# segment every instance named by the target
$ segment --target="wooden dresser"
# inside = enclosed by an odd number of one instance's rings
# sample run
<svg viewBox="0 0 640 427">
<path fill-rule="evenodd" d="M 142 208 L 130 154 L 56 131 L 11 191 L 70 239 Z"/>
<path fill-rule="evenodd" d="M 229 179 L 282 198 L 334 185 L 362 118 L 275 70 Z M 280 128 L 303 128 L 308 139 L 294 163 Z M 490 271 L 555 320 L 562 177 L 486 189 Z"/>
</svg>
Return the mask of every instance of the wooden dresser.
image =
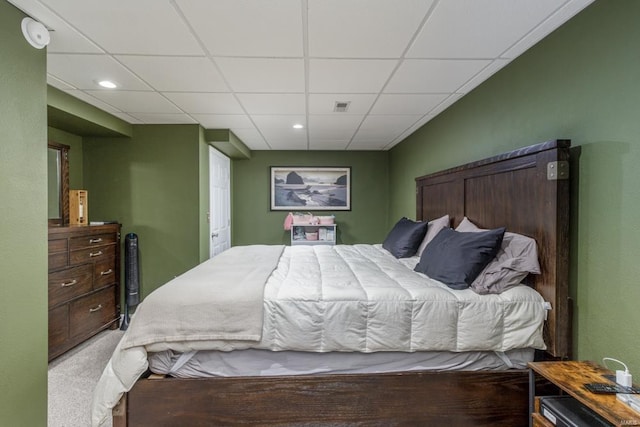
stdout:
<svg viewBox="0 0 640 427">
<path fill-rule="evenodd" d="M 48 279 L 49 361 L 104 329 L 118 327 L 120 316 L 120 223 L 96 226 L 49 227 L 48 236 Z"/>
</svg>

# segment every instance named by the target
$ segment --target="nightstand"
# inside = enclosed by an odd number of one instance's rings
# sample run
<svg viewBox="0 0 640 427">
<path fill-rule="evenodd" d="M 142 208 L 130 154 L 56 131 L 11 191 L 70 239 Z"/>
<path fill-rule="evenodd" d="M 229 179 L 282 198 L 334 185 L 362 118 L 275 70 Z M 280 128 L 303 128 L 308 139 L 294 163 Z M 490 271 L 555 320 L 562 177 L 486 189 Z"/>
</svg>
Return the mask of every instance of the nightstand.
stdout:
<svg viewBox="0 0 640 427">
<path fill-rule="evenodd" d="M 586 361 L 555 361 L 551 362 L 531 362 L 527 365 L 530 369 L 529 404 L 531 413 L 530 426 L 537 427 L 554 427 L 552 423 L 540 413 L 540 396 L 536 392 L 536 375 L 547 381 L 560 390 L 558 394 L 565 394 L 572 397 L 604 419 L 616 426 L 640 426 L 640 413 L 634 411 L 623 403 L 618 401 L 615 394 L 595 394 L 585 388 L 584 384 L 588 383 L 609 382 L 603 375 L 613 375 L 613 372 L 592 362 Z"/>
</svg>

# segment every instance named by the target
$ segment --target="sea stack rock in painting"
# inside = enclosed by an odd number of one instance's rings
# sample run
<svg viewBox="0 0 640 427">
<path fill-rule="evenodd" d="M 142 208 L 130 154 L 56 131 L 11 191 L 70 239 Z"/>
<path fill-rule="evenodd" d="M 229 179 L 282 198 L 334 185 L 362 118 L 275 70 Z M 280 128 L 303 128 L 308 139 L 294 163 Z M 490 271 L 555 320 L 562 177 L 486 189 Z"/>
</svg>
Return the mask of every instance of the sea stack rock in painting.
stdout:
<svg viewBox="0 0 640 427">
<path fill-rule="evenodd" d="M 286 180 L 286 184 L 304 184 L 304 182 L 301 176 L 296 173 L 297 172 L 291 171 L 287 176 Z"/>
<path fill-rule="evenodd" d="M 337 179 L 335 183 L 336 185 L 340 185 L 344 186 L 347 185 L 347 177 L 346 175 L 342 175 Z"/>
</svg>

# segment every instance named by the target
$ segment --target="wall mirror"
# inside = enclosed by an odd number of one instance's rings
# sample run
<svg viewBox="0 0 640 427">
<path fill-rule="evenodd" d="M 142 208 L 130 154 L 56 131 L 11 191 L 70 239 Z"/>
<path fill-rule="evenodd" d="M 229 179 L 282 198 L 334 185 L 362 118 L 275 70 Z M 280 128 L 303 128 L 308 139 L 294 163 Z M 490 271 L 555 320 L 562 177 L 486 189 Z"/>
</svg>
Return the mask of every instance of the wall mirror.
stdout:
<svg viewBox="0 0 640 427">
<path fill-rule="evenodd" d="M 47 167 L 48 177 L 48 220 L 49 226 L 63 226 L 68 224 L 69 220 L 69 165 L 68 158 L 69 146 L 50 141 L 48 143 Z"/>
</svg>

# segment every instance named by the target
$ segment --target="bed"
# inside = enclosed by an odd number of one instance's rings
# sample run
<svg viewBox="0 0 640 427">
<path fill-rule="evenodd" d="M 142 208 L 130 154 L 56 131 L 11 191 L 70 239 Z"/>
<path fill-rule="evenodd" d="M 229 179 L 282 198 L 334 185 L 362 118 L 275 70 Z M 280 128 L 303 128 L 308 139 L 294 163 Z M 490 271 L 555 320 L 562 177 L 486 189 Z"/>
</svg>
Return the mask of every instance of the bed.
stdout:
<svg viewBox="0 0 640 427">
<path fill-rule="evenodd" d="M 397 370 L 389 372 L 306 373 L 302 375 L 278 374 L 200 378 L 155 377 L 144 374 L 147 353 L 172 348 L 180 355 L 212 349 L 198 340 L 183 341 L 156 329 L 154 322 L 138 322 L 146 324 L 147 331 L 127 332 L 128 354 L 138 365 L 134 368 L 116 351 L 109 365 L 120 366 L 117 378 L 136 377 L 133 387 L 123 380 L 123 395 L 113 409 L 113 426 L 165 425 L 525 425 L 528 421 L 528 375 L 526 369 L 469 370 L 462 367 L 431 370 Z M 535 145 L 416 179 L 416 219 L 425 221 L 449 215 L 452 227 L 458 226 L 467 218 L 483 229 L 506 227 L 507 231 L 532 237 L 538 243 L 538 257 L 541 273 L 527 276 L 526 285 L 511 289 L 504 294 L 517 294 L 519 298 L 540 297 L 527 306 L 547 306 L 538 333 L 516 345 L 546 350 L 539 357 L 570 358 L 570 318 L 568 292 L 569 183 L 568 179 L 569 141 L 557 140 Z M 287 335 L 262 346 L 246 345 L 247 341 L 262 342 L 264 335 L 278 335 L 277 324 L 266 334 L 249 326 L 255 303 L 239 297 L 259 288 L 235 276 L 243 267 L 230 258 L 226 270 L 216 270 L 216 275 L 244 284 L 214 311 L 226 314 L 215 321 L 229 323 L 224 335 L 205 329 L 196 331 L 196 335 L 210 342 L 220 340 L 213 348 L 227 352 L 306 350 L 296 347 L 299 340 L 309 338 L 288 330 Z M 346 345 L 351 353 L 390 353 L 398 344 L 403 352 L 414 353 L 434 346 L 434 342 L 428 343 L 431 330 L 420 335 L 420 325 L 430 324 L 429 318 L 409 316 L 406 327 L 390 332 L 382 321 L 377 329 L 366 329 L 367 339 L 360 339 L 355 331 L 346 343 L 327 334 L 326 330 L 340 329 L 340 313 L 345 313 L 344 306 L 336 305 L 336 324 L 323 329 L 314 351 L 332 354 Z M 431 286 L 439 295 L 436 299 L 453 307 L 475 306 L 486 301 L 500 300 L 503 294 L 474 296 L 472 291 L 446 292 L 446 286 L 434 282 Z M 348 260 L 356 252 L 370 252 L 370 263 L 382 268 L 394 263 L 379 247 L 354 245 L 340 249 Z M 272 266 L 274 258 L 280 264 L 287 249 L 271 247 L 265 251 L 256 247 L 252 259 Z M 483 349 L 474 334 L 468 334 L 471 341 L 456 340 L 454 353 Z M 405 299 L 411 313 L 419 313 L 421 293 L 417 284 Z M 234 323 L 232 314 L 226 313 L 226 304 L 239 299 L 246 305 Z M 273 268 L 266 267 L 251 275 L 257 284 L 273 276 Z M 517 351 L 506 338 L 495 344 L 506 353 Z M 276 306 L 276 311 L 292 310 L 291 317 L 301 316 L 297 305 Z M 385 299 L 386 285 L 381 285 L 372 292 L 381 295 L 376 307 Z M 383 335 L 399 339 L 405 335 L 405 341 L 391 344 L 382 341 Z M 194 272 L 185 274 L 184 281 L 192 275 L 207 275 L 205 266 Z M 191 324 L 199 324 L 196 300 Z M 142 311 L 134 316 L 132 326 L 147 315 Z M 345 324 L 358 326 L 363 323 L 355 316 Z M 93 401 L 103 399 L 104 390 L 99 387 Z M 269 324 L 268 315 L 257 310 L 264 324 Z M 517 315 L 504 323 L 519 323 Z M 357 273 L 359 263 L 346 269 Z M 334 255 L 320 250 L 321 257 Z M 447 340 L 445 333 L 435 343 Z M 149 334 L 161 334 L 149 341 Z M 180 299 L 182 294 L 176 293 L 171 298 Z M 460 311 L 456 316 L 463 318 L 466 312 Z M 170 318 L 169 311 L 160 315 Z M 389 318 L 395 316 L 390 308 Z"/>
</svg>

